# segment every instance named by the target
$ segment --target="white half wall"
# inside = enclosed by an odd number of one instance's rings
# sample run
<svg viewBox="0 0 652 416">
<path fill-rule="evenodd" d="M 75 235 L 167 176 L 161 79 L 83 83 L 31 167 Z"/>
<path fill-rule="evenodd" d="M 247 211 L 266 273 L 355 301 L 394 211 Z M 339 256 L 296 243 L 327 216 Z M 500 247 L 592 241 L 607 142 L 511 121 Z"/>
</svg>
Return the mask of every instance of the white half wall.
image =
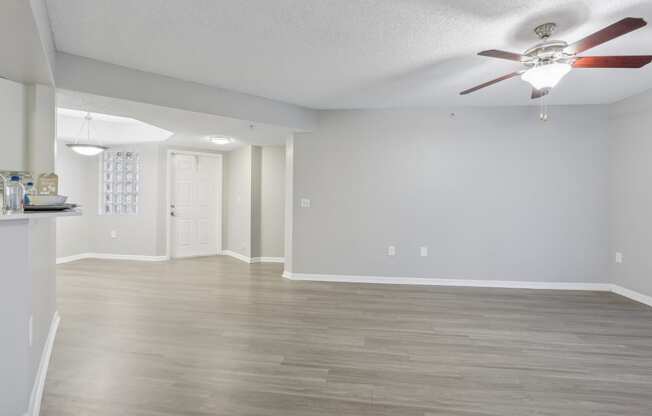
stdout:
<svg viewBox="0 0 652 416">
<path fill-rule="evenodd" d="M 536 108 L 458 109 L 453 117 L 446 109 L 391 111 L 339 111 L 322 113 L 315 132 L 296 135 L 294 141 L 293 225 L 291 270 L 293 275 L 406 276 L 413 278 L 555 282 L 608 282 L 608 130 L 606 107 L 551 107 L 549 122 L 540 122 Z M 311 208 L 300 208 L 300 198 L 311 199 Z M 389 245 L 396 247 L 396 256 L 387 256 Z M 420 257 L 421 246 L 428 247 L 428 257 Z"/>
</svg>

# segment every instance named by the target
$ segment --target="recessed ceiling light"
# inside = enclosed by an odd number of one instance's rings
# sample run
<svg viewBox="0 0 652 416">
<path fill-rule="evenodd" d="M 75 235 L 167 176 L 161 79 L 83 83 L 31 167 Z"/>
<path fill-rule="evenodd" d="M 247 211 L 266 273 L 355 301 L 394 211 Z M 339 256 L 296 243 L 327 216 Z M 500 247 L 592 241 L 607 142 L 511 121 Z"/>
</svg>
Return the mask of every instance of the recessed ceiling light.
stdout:
<svg viewBox="0 0 652 416">
<path fill-rule="evenodd" d="M 218 145 L 226 145 L 231 143 L 235 140 L 233 139 L 228 137 L 218 136 L 210 136 L 212 137 L 208 137 L 208 141 L 213 144 Z"/>
</svg>

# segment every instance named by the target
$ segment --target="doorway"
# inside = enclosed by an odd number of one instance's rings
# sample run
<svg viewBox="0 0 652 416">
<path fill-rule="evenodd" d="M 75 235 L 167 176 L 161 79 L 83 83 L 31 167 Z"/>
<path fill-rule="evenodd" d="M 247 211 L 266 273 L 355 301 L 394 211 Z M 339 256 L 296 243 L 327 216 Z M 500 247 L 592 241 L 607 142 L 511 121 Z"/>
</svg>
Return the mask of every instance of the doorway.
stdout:
<svg viewBox="0 0 652 416">
<path fill-rule="evenodd" d="M 168 179 L 167 183 L 168 201 L 168 256 L 172 258 L 178 258 L 217 255 L 221 253 L 222 201 L 222 155 L 216 154 L 196 152 L 168 151 Z"/>
</svg>

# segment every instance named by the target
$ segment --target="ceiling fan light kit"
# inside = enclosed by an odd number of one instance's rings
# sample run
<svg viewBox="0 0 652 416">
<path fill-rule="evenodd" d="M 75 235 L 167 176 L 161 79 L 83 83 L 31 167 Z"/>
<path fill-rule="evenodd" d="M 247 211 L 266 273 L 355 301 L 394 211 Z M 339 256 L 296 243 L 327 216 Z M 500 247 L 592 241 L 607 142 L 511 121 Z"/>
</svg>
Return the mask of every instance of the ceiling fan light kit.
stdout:
<svg viewBox="0 0 652 416">
<path fill-rule="evenodd" d="M 546 23 L 536 27 L 534 31 L 541 41 L 521 54 L 498 50 L 489 50 L 481 52 L 477 55 L 520 62 L 525 68 L 484 83 L 472 88 L 462 91 L 460 95 L 465 95 L 478 90 L 505 80 L 519 76 L 533 87 L 531 98 L 536 99 L 546 96 L 558 83 L 561 79 L 573 69 L 582 68 L 640 68 L 652 62 L 652 55 L 624 56 L 597 56 L 581 57 L 576 55 L 582 52 L 643 27 L 647 24 L 644 19 L 629 17 L 621 20 L 572 44 L 559 40 L 548 40 L 556 28 L 556 23 Z"/>
<path fill-rule="evenodd" d="M 567 63 L 553 63 L 551 64 L 543 65 L 534 67 L 528 70 L 521 75 L 522 79 L 530 84 L 534 89 L 541 90 L 550 89 L 554 88 L 563 77 L 571 71 L 571 65 Z"/>
</svg>

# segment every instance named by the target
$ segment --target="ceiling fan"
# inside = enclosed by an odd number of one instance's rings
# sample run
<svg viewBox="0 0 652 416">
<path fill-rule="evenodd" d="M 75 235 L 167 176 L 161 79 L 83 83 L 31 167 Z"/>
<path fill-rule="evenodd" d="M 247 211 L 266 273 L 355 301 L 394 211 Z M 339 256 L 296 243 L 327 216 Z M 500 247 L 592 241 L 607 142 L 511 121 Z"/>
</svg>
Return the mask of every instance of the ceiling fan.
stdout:
<svg viewBox="0 0 652 416">
<path fill-rule="evenodd" d="M 483 88 L 514 77 L 519 76 L 533 87 L 531 98 L 535 99 L 547 95 L 556 84 L 569 72 L 575 68 L 641 68 L 652 61 L 652 55 L 622 56 L 592 56 L 582 57 L 577 54 L 643 27 L 647 24 L 644 19 L 628 17 L 621 20 L 572 44 L 562 41 L 549 39 L 556 28 L 556 23 L 548 23 L 538 26 L 533 30 L 542 41 L 521 54 L 497 50 L 482 51 L 478 55 L 520 62 L 525 68 L 463 91 L 459 94 L 465 95 Z"/>
</svg>

